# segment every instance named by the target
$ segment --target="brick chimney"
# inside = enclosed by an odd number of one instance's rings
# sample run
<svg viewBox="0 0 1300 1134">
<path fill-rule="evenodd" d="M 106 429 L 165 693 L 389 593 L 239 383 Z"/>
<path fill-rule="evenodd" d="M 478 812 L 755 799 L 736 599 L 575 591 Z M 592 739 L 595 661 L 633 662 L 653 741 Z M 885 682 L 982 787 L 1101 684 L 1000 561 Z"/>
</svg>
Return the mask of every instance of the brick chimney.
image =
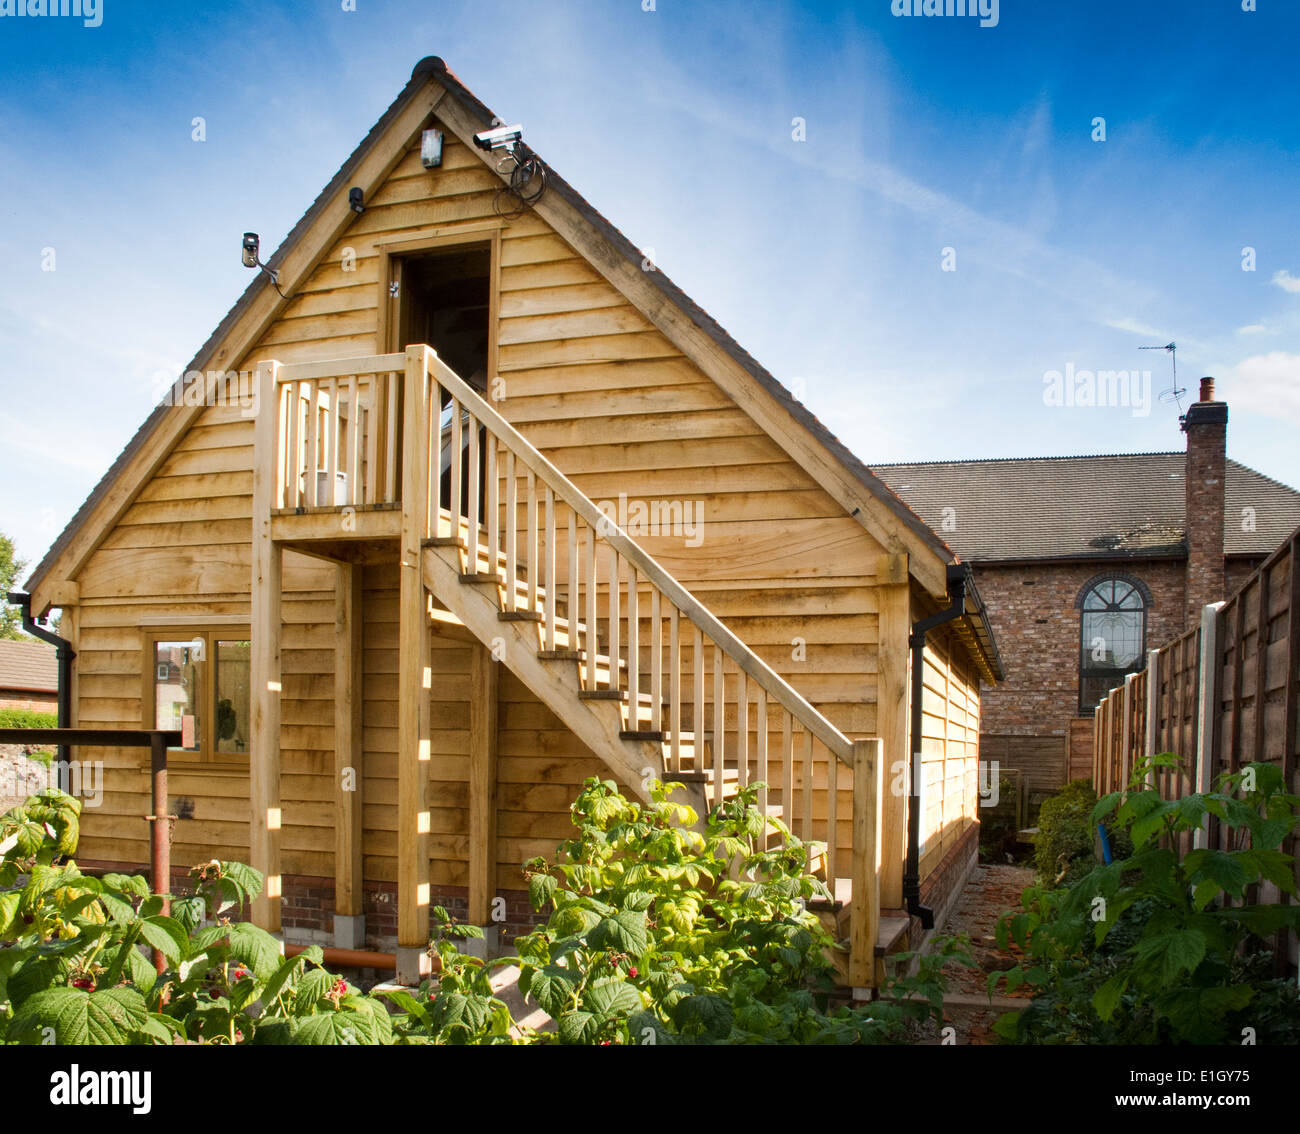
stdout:
<svg viewBox="0 0 1300 1134">
<path fill-rule="evenodd" d="M 1200 383 L 1200 396 L 1182 419 L 1182 429 L 1187 435 L 1185 470 L 1185 521 L 1188 552 L 1186 575 L 1186 626 L 1190 628 L 1199 623 L 1201 607 L 1225 597 L 1224 521 L 1225 517 L 1225 484 L 1227 403 L 1215 400 L 1214 378 L 1205 376 Z"/>
</svg>

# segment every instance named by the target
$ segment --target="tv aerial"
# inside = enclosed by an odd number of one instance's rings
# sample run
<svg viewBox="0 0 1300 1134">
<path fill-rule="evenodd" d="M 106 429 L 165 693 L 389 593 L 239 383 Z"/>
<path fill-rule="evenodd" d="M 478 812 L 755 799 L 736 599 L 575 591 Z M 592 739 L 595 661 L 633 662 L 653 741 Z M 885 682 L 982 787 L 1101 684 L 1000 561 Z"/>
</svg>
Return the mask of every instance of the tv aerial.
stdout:
<svg viewBox="0 0 1300 1134">
<path fill-rule="evenodd" d="M 1177 381 L 1176 362 L 1176 343 L 1172 341 L 1166 345 L 1142 346 L 1137 349 L 1150 350 L 1162 350 L 1170 353 L 1172 368 L 1172 386 L 1160 392 L 1158 399 L 1162 404 L 1176 403 L 1181 412 L 1181 397 L 1187 392 L 1185 388 L 1180 388 Z"/>
</svg>

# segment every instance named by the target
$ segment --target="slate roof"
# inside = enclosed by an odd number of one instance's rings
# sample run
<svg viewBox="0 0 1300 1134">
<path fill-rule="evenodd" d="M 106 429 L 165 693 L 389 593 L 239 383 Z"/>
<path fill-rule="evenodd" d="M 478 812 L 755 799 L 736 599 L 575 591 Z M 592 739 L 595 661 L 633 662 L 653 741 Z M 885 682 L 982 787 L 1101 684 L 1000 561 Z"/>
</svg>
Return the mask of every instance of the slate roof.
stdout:
<svg viewBox="0 0 1300 1134">
<path fill-rule="evenodd" d="M 874 471 L 966 560 L 990 562 L 1047 559 L 1181 558 L 1186 555 L 1184 452 L 933 462 L 874 466 Z M 1264 556 L 1276 549 L 1300 524 L 1300 493 L 1229 458 L 1226 467 L 1225 508 L 1225 555 Z M 1241 531 L 1243 509 L 1255 508 L 1255 531 Z M 957 526 L 945 527 L 945 517 Z"/>
<path fill-rule="evenodd" d="M 58 688 L 58 671 L 55 647 L 44 642 L 36 641 L 0 640 L 0 689 L 55 693 Z"/>
</svg>

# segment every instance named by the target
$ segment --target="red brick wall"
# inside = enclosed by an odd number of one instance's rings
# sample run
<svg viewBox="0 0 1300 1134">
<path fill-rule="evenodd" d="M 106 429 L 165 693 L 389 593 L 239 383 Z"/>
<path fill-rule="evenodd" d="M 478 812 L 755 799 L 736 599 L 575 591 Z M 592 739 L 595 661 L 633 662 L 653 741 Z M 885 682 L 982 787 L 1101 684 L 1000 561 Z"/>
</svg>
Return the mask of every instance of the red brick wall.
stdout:
<svg viewBox="0 0 1300 1134">
<path fill-rule="evenodd" d="M 1187 417 L 1187 444 L 1185 489 L 1188 554 L 1186 582 L 1186 627 L 1195 625 L 1205 604 L 1225 599 L 1225 563 L 1223 551 L 1225 484 L 1226 408 L 1219 403 L 1202 401 L 1190 407 Z M 1202 389 L 1202 397 L 1214 398 L 1212 385 Z M 1222 411 L 1223 421 L 1205 420 Z"/>
<path fill-rule="evenodd" d="M 323 942 L 322 934 L 332 937 L 334 908 L 332 879 L 286 874 L 283 878 L 282 924 L 286 941 L 308 943 L 314 941 Z M 366 921 L 366 948 L 386 952 L 395 950 L 397 942 L 397 899 L 395 882 L 365 882 L 363 893 L 363 905 Z M 517 937 L 529 932 L 546 919 L 533 910 L 526 891 L 502 890 L 498 895 L 505 899 L 505 921 L 499 924 L 500 944 L 505 949 Z M 431 896 L 431 904 L 444 907 L 453 920 L 464 923 L 468 916 L 468 893 L 465 887 L 437 886 Z"/>
<path fill-rule="evenodd" d="M 56 693 L 44 693 L 20 690 L 0 690 L 0 709 L 18 709 L 52 713 L 57 712 L 58 699 Z"/>
<path fill-rule="evenodd" d="M 1245 584 L 1264 561 L 1264 557 L 1260 556 L 1252 558 L 1234 558 L 1227 561 L 1225 568 L 1225 591 L 1223 597 L 1230 597 Z"/>
<path fill-rule="evenodd" d="M 1075 604 L 1083 587 L 1097 575 L 1115 568 L 1142 581 L 1151 592 L 1153 602 L 1147 613 L 1146 648 L 1161 646 L 1182 632 L 1185 607 L 1182 563 L 1178 561 L 976 567 L 975 582 L 984 599 L 1007 673 L 1006 680 L 982 691 L 981 733 L 993 735 L 1067 735 L 1078 716 L 1078 677 L 1080 650 L 1080 613 Z"/>
</svg>

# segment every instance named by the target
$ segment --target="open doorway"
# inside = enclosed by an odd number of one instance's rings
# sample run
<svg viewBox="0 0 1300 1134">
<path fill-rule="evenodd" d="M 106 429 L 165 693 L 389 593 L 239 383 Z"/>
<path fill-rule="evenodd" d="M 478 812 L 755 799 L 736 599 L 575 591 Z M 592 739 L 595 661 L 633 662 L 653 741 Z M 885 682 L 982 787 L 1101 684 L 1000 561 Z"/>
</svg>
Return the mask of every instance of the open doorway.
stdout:
<svg viewBox="0 0 1300 1134">
<path fill-rule="evenodd" d="M 412 344 L 427 343 L 456 374 L 482 395 L 487 392 L 490 342 L 491 283 L 492 252 L 490 243 L 443 248 L 412 254 L 395 261 L 393 278 L 398 284 L 398 304 L 394 324 L 397 340 L 391 347 L 399 351 Z M 445 391 L 441 411 L 442 445 L 440 506 L 451 508 L 451 408 Z M 462 419 L 461 472 L 461 515 L 469 513 L 468 429 Z M 480 498 L 485 492 L 484 448 L 480 444 Z M 477 514 L 481 516 L 484 502 L 481 497 Z"/>
</svg>

